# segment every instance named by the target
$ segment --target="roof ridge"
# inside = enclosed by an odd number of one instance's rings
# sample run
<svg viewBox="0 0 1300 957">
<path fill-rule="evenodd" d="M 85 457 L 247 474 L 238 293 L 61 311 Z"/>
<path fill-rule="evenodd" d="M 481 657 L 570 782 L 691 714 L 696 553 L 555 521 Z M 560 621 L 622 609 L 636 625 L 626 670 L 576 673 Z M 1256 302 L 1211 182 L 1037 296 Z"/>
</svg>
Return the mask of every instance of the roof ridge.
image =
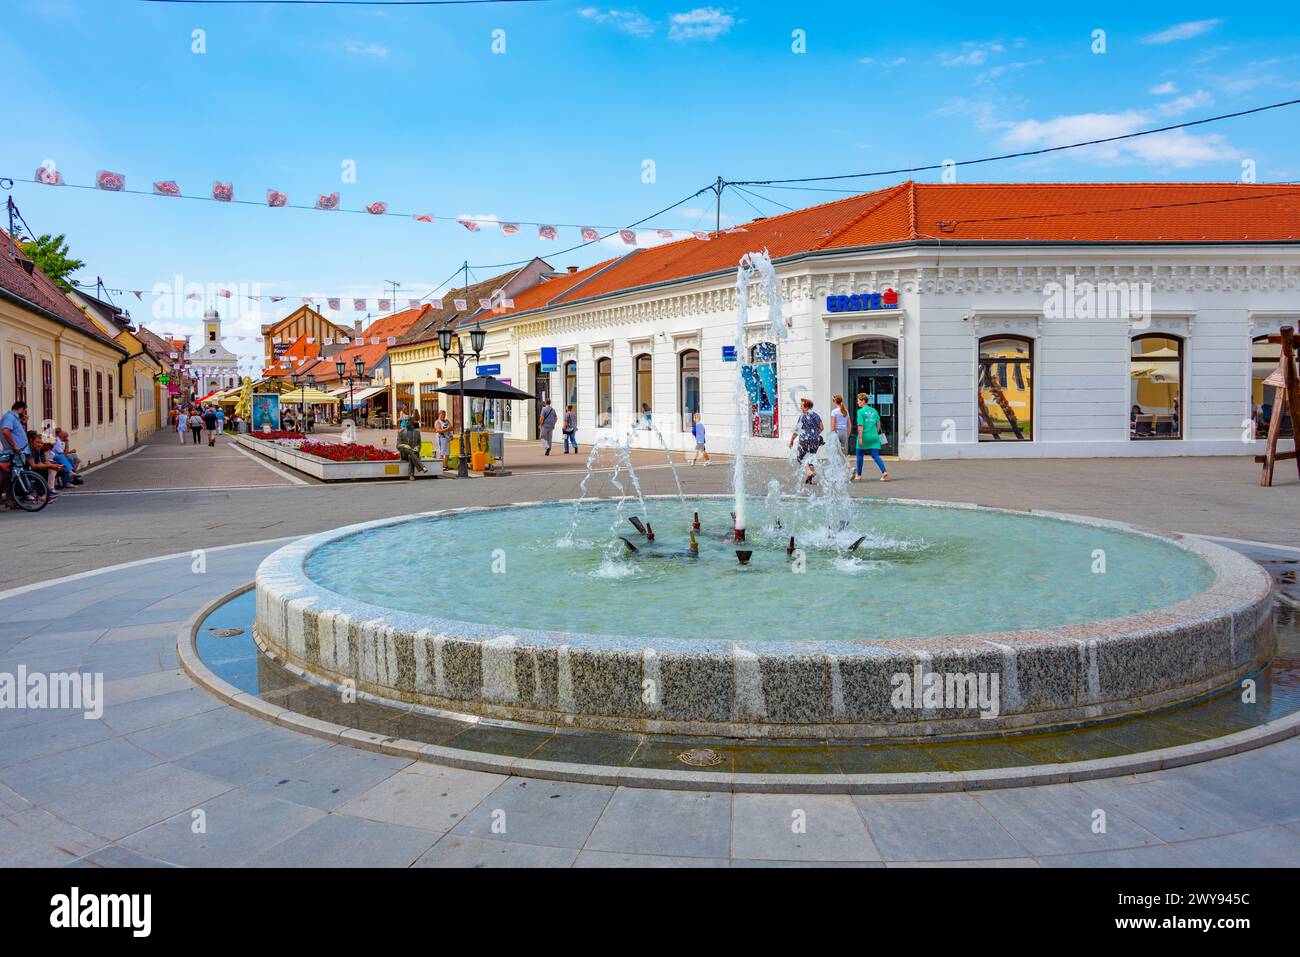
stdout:
<svg viewBox="0 0 1300 957">
<path fill-rule="evenodd" d="M 825 248 L 839 236 L 864 220 L 896 197 L 904 189 L 912 185 L 910 180 L 888 188 L 883 192 L 887 193 L 877 202 L 869 206 L 858 215 L 852 218 L 811 247 L 817 249 Z M 860 194 L 857 198 L 868 194 Z"/>
</svg>

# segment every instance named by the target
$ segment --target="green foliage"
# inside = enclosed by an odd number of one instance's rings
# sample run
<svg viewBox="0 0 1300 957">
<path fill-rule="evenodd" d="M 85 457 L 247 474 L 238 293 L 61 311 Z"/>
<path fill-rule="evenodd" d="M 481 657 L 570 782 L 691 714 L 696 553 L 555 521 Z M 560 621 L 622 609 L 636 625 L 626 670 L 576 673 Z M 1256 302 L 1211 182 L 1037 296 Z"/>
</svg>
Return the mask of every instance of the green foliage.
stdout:
<svg viewBox="0 0 1300 957">
<path fill-rule="evenodd" d="M 34 239 L 20 243 L 20 247 L 53 282 L 65 293 L 72 290 L 70 275 L 86 265 L 83 261 L 71 257 L 63 233 L 56 236 L 45 234 Z"/>
</svg>

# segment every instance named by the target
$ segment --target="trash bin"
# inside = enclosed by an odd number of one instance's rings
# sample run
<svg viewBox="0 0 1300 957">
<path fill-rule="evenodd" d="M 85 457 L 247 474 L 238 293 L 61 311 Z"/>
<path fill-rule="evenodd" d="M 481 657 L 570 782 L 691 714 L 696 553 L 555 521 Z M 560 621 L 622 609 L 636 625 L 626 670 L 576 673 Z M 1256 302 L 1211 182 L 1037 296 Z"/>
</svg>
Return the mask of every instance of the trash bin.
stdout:
<svg viewBox="0 0 1300 957">
<path fill-rule="evenodd" d="M 488 456 L 485 451 L 477 450 L 473 450 L 471 457 L 471 470 L 480 472 L 485 470 L 488 463 Z"/>
</svg>

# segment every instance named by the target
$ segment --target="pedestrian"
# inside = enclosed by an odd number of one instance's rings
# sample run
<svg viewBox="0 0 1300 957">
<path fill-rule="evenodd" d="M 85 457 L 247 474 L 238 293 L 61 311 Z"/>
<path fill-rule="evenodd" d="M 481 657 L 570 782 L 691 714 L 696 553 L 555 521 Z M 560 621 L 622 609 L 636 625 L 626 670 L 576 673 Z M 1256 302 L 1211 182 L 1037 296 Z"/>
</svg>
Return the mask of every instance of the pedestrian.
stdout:
<svg viewBox="0 0 1300 957">
<path fill-rule="evenodd" d="M 65 468 L 62 474 L 64 484 L 80 485 L 84 484 L 83 480 L 77 473 L 79 458 L 76 462 L 69 454 L 67 434 L 60 428 L 56 426 L 54 430 L 54 439 L 51 449 L 51 459 Z"/>
<path fill-rule="evenodd" d="M 653 422 L 652 409 L 648 403 L 641 403 L 641 413 L 640 428 L 647 431 L 653 431 Z"/>
<path fill-rule="evenodd" d="M 697 412 L 693 414 L 692 433 L 694 437 L 696 454 L 695 458 L 702 458 L 704 466 L 709 466 L 710 462 L 706 446 L 706 428 L 701 418 L 701 414 Z M 694 464 L 694 458 L 690 464 Z"/>
<path fill-rule="evenodd" d="M 433 427 L 435 436 L 437 455 L 440 461 L 446 466 L 450 451 L 450 440 L 451 424 L 447 417 L 446 409 L 440 409 Z"/>
<path fill-rule="evenodd" d="M 185 435 L 188 428 L 188 418 L 184 409 L 179 409 L 176 413 L 175 421 L 179 439 L 182 445 L 185 441 Z"/>
<path fill-rule="evenodd" d="M 557 417 L 554 409 L 549 398 L 542 401 L 544 402 L 539 417 L 539 436 L 544 449 L 544 455 L 549 456 L 551 451 L 553 434 Z"/>
<path fill-rule="evenodd" d="M 814 405 L 812 400 L 805 398 L 800 401 L 801 412 L 796 427 L 790 438 L 789 447 L 793 448 L 798 439 L 798 460 L 804 464 L 806 472 L 805 484 L 811 484 L 815 477 L 813 461 L 817 451 L 825 443 L 822 435 L 824 424 L 819 414 L 812 410 Z"/>
<path fill-rule="evenodd" d="M 201 422 L 204 427 L 207 431 L 207 443 L 209 447 L 214 447 L 216 443 L 216 432 L 218 424 L 218 418 L 216 412 L 213 408 L 208 407 L 203 414 Z"/>
<path fill-rule="evenodd" d="M 568 454 L 570 442 L 575 454 L 579 452 L 576 436 L 577 421 L 574 406 L 570 404 L 566 406 L 564 415 L 562 428 L 564 445 L 564 454 Z"/>
<path fill-rule="evenodd" d="M 837 393 L 833 398 L 833 408 L 831 413 L 832 429 L 839 443 L 841 454 L 847 454 L 848 446 L 849 415 L 845 406 L 843 396 Z"/>
<path fill-rule="evenodd" d="M 314 433 L 314 429 L 316 422 L 316 415 L 314 410 L 309 410 L 306 419 L 306 433 Z"/>
<path fill-rule="evenodd" d="M 218 405 L 216 409 L 217 433 L 219 435 L 224 433 L 224 426 L 225 414 L 222 406 Z"/>
<path fill-rule="evenodd" d="M 876 410 L 868 405 L 867 393 L 858 393 L 857 398 L 857 434 L 856 469 L 851 481 L 861 480 L 865 454 L 869 453 L 881 472 L 881 481 L 888 481 L 888 472 L 879 452 L 883 442 L 883 438 L 879 430 L 880 416 Z"/>
<path fill-rule="evenodd" d="M 26 402 L 20 400 L 14 402 L 10 411 L 6 412 L 0 420 L 0 449 L 7 451 L 21 452 L 25 455 L 30 453 L 30 446 L 24 420 L 27 407 Z"/>
<path fill-rule="evenodd" d="M 203 419 L 198 408 L 192 408 L 187 418 L 188 425 L 192 436 L 192 444 L 197 444 L 200 442 L 203 425 Z"/>
<path fill-rule="evenodd" d="M 396 447 L 402 459 L 409 463 L 410 467 L 409 479 L 414 480 L 417 472 L 422 473 L 427 471 L 421 460 L 420 453 L 422 441 L 418 420 L 414 417 L 408 417 L 399 433 Z"/>
</svg>

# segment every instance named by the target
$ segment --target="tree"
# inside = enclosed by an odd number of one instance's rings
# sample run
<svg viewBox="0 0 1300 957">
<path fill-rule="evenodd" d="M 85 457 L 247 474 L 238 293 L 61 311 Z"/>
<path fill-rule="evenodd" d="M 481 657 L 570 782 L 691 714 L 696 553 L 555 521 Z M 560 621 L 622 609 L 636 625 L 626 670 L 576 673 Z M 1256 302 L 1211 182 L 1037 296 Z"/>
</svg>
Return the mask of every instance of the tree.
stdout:
<svg viewBox="0 0 1300 957">
<path fill-rule="evenodd" d="M 64 292 L 69 292 L 73 287 L 68 277 L 77 270 L 85 266 L 85 262 L 69 257 L 69 248 L 63 234 L 52 236 L 45 234 L 35 239 L 20 243 L 20 247 L 51 280 Z"/>
</svg>

